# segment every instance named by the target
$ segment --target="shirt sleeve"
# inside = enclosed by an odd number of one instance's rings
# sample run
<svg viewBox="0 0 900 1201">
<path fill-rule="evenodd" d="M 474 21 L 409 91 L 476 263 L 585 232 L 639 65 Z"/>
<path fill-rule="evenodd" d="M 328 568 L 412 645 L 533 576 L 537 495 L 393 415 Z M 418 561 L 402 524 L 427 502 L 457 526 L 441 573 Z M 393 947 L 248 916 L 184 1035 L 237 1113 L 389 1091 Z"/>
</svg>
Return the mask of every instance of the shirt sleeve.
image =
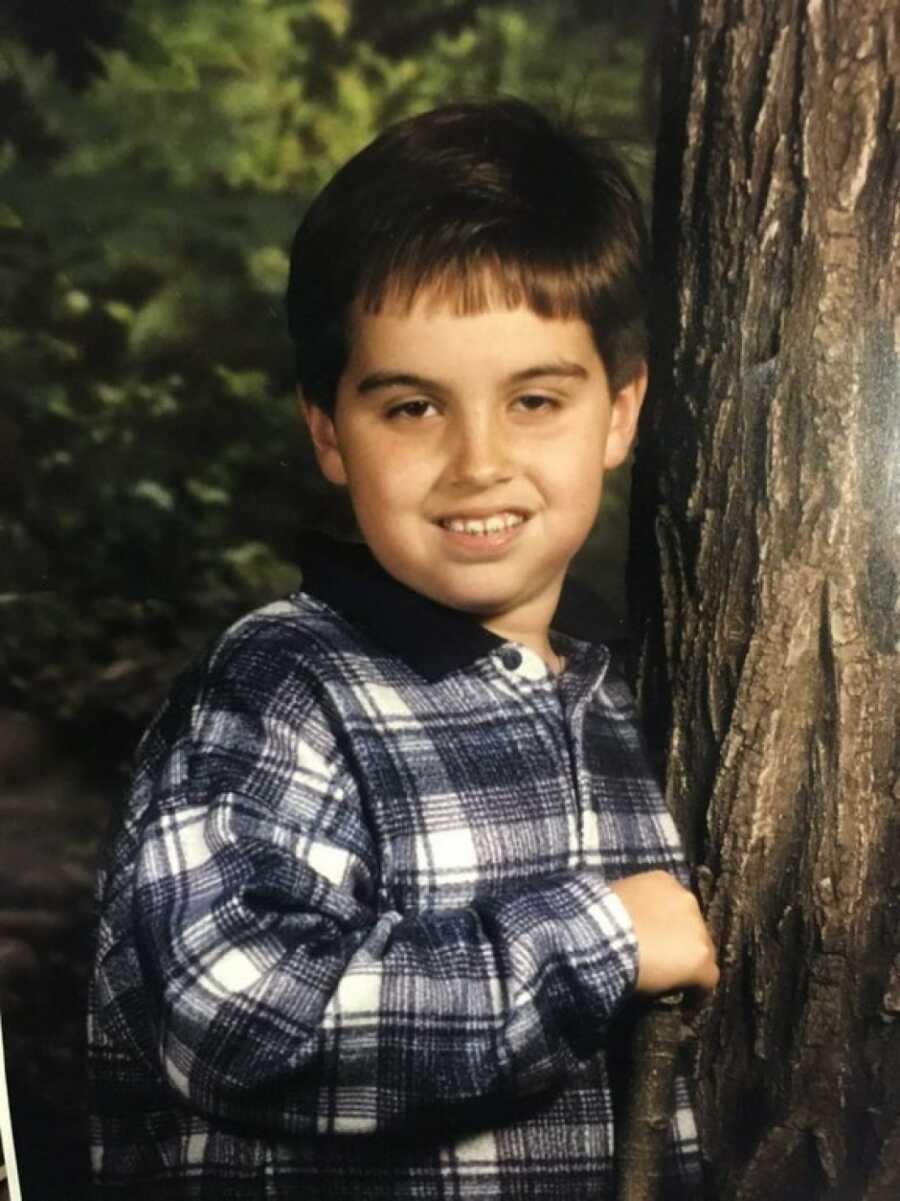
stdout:
<svg viewBox="0 0 900 1201">
<path fill-rule="evenodd" d="M 271 655 L 248 644 L 231 662 L 215 660 L 198 695 L 148 738 L 138 785 L 145 793 L 142 817 L 132 823 L 133 871 L 132 916 L 146 1020 L 162 1075 L 189 1104 L 203 1112 L 292 1134 L 362 1134 L 409 1128 L 419 1117 L 440 1115 L 484 1099 L 532 1095 L 565 1080 L 601 1047 L 608 1019 L 635 985 L 636 945 L 626 909 L 595 873 L 562 873 L 476 900 L 467 907 L 402 914 L 379 905 L 379 855 L 318 680 L 295 659 L 274 668 Z M 131 1033 L 136 1042 L 148 1043 L 147 1031 Z"/>
</svg>

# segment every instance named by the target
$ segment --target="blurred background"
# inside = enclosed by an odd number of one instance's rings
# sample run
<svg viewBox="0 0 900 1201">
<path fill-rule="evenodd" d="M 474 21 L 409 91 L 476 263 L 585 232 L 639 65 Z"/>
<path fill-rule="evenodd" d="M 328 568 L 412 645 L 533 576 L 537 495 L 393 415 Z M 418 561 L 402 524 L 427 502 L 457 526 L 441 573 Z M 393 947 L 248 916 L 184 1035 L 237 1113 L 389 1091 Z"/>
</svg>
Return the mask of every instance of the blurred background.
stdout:
<svg viewBox="0 0 900 1201">
<path fill-rule="evenodd" d="M 135 741 L 178 670 L 237 615 L 297 585 L 293 548 L 300 528 L 347 529 L 341 498 L 320 482 L 295 413 L 291 351 L 281 311 L 290 237 L 311 198 L 342 162 L 388 123 L 450 99 L 513 95 L 569 115 L 612 139 L 648 195 L 655 123 L 655 36 L 660 0 L 481 0 L 241 0 L 6 0 L 0 20 L 0 999 L 25 1201 L 83 1196 L 85 1169 L 83 1050 L 84 993 L 92 936 L 92 888 L 98 845 L 122 795 Z M 576 569 L 623 618 L 628 470 L 611 477 L 600 522 Z"/>
</svg>

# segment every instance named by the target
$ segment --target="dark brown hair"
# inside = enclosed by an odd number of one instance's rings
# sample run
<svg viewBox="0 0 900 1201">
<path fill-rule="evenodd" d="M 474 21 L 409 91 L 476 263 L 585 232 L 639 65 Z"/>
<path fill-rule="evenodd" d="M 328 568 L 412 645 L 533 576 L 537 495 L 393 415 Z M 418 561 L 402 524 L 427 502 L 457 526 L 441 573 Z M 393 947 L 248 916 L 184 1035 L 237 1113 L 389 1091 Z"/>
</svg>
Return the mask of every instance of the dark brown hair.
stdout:
<svg viewBox="0 0 900 1201">
<path fill-rule="evenodd" d="M 614 392 L 632 378 L 646 355 L 645 317 L 647 236 L 639 197 L 618 159 L 604 142 L 548 118 L 522 101 L 506 100 L 480 104 L 453 104 L 393 125 L 342 167 L 309 208 L 294 237 L 286 302 L 290 331 L 296 345 L 299 384 L 307 400 L 331 413 L 339 379 L 348 358 L 351 308 L 357 303 L 364 311 L 377 311 L 386 302 L 409 306 L 424 289 L 436 290 L 461 312 L 477 312 L 498 303 L 514 307 L 523 304 L 541 316 L 583 319 L 589 325 Z"/>
</svg>

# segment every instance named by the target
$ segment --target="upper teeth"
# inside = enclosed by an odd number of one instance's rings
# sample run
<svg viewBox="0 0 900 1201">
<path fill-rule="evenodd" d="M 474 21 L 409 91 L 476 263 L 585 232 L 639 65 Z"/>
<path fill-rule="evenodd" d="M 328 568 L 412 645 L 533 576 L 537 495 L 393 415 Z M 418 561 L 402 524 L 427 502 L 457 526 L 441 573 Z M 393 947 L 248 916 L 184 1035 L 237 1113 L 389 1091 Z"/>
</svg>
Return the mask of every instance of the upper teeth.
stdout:
<svg viewBox="0 0 900 1201">
<path fill-rule="evenodd" d="M 505 513 L 489 517 L 485 519 L 464 519 L 460 518 L 446 519 L 441 523 L 451 531 L 469 534 L 476 534 L 497 533 L 521 524 L 525 519 L 521 514 Z"/>
</svg>

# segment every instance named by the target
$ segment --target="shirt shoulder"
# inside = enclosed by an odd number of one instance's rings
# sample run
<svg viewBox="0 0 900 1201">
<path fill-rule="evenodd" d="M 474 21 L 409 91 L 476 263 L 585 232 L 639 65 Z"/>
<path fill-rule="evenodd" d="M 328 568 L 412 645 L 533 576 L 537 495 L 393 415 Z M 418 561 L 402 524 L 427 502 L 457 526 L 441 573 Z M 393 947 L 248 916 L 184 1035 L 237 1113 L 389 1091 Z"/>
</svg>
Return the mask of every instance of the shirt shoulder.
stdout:
<svg viewBox="0 0 900 1201">
<path fill-rule="evenodd" d="M 167 698 L 138 746 L 136 767 L 146 767 L 181 740 L 202 728 L 209 734 L 218 714 L 240 714 L 251 721 L 255 714 L 293 725 L 316 720 L 329 685 L 366 677 L 375 666 L 364 634 L 323 603 L 300 591 L 250 612 L 233 623 L 175 678 Z"/>
<path fill-rule="evenodd" d="M 206 689 L 229 682 L 250 688 L 256 695 L 289 687 L 293 693 L 303 684 L 326 683 L 331 679 L 346 680 L 381 674 L 385 669 L 384 658 L 391 658 L 373 646 L 366 633 L 322 601 L 299 591 L 286 598 L 273 602 L 244 616 L 227 629 L 212 646 L 202 664 Z"/>
<path fill-rule="evenodd" d="M 237 658 L 246 667 L 245 659 L 259 657 L 275 660 L 282 656 L 299 657 L 309 661 L 324 664 L 343 655 L 365 653 L 365 636 L 355 626 L 324 603 L 299 590 L 287 597 L 270 603 L 243 616 L 226 629 L 212 645 L 206 659 L 209 671 L 228 670 Z"/>
</svg>

